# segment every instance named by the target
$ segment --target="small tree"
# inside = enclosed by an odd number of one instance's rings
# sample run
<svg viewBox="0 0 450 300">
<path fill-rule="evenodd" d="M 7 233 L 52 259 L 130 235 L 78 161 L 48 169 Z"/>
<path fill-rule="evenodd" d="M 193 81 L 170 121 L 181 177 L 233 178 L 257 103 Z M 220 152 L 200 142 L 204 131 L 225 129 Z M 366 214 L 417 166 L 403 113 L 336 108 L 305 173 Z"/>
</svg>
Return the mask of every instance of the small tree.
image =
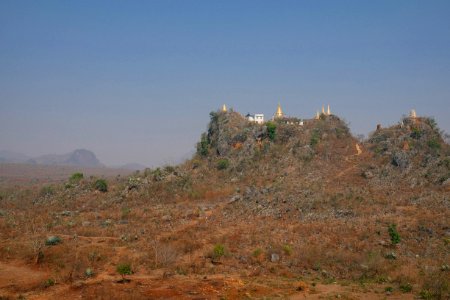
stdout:
<svg viewBox="0 0 450 300">
<path fill-rule="evenodd" d="M 209 151 L 208 143 L 208 139 L 206 135 L 207 134 L 202 134 L 200 142 L 197 145 L 197 153 L 202 156 L 207 156 Z"/>
<path fill-rule="evenodd" d="M 400 243 L 400 236 L 397 230 L 396 225 L 397 224 L 390 224 L 388 228 L 388 232 L 390 236 L 392 245 L 396 245 L 396 244 Z"/>
<path fill-rule="evenodd" d="M 267 122 L 266 125 L 269 139 L 272 141 L 274 141 L 276 136 L 276 131 L 277 125 L 275 123 L 271 122 Z"/>
<path fill-rule="evenodd" d="M 223 170 L 228 168 L 229 164 L 229 160 L 227 159 L 222 159 L 218 161 L 217 165 L 217 169 L 219 170 Z"/>
<path fill-rule="evenodd" d="M 71 183 L 76 184 L 74 183 L 79 183 L 84 177 L 83 173 L 77 172 L 75 173 L 74 173 L 70 176 L 69 181 Z"/>
<path fill-rule="evenodd" d="M 102 179 L 99 179 L 95 181 L 94 186 L 95 189 L 101 192 L 107 192 L 108 188 L 108 186 L 106 180 Z"/>
<path fill-rule="evenodd" d="M 131 275 L 132 273 L 132 269 L 130 264 L 128 263 L 121 263 L 123 264 L 119 264 L 116 268 L 117 273 L 119 273 L 122 277 L 122 282 L 125 282 L 125 275 Z"/>
</svg>

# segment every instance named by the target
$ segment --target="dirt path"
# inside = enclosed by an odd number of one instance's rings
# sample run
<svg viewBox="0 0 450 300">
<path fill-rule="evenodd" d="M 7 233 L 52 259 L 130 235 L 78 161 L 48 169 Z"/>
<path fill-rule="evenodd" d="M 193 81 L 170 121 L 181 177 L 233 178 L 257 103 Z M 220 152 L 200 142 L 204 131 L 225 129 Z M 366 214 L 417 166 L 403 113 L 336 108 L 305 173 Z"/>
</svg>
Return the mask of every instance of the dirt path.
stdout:
<svg viewBox="0 0 450 300">
<path fill-rule="evenodd" d="M 360 156 L 363 152 L 359 144 L 355 144 L 356 154 L 353 154 L 345 157 L 344 160 L 348 162 L 350 161 L 350 158 L 356 157 Z M 351 166 L 343 170 L 336 175 L 334 179 L 339 178 L 353 169 L 356 168 L 357 164 L 355 163 L 354 162 Z"/>
</svg>

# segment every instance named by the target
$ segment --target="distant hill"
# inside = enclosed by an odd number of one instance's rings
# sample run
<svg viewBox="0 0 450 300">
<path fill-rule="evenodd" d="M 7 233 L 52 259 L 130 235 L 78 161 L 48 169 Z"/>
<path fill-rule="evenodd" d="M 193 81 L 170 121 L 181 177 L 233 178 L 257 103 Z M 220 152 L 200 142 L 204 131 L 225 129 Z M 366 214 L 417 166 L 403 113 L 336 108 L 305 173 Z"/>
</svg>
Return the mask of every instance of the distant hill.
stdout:
<svg viewBox="0 0 450 300">
<path fill-rule="evenodd" d="M 21 163 L 25 162 L 31 158 L 21 153 L 14 152 L 5 150 L 0 150 L 0 163 Z"/>
<path fill-rule="evenodd" d="M 31 158 L 23 154 L 7 151 L 0 151 L 0 163 L 23 163 L 43 165 L 66 165 L 70 166 L 91 167 L 101 167 L 103 166 L 97 158 L 95 154 L 91 151 L 84 149 L 78 149 L 70 153 L 64 154 L 51 154 L 39 156 L 40 157 Z"/>
</svg>

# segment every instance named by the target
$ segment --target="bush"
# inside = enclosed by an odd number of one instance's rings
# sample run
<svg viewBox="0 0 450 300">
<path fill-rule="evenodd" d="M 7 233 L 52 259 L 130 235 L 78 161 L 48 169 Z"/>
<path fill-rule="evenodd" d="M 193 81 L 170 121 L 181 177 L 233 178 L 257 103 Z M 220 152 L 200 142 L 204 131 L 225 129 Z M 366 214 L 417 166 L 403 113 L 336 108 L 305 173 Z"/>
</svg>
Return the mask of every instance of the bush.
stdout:
<svg viewBox="0 0 450 300">
<path fill-rule="evenodd" d="M 122 281 L 126 280 L 125 279 L 125 275 L 131 275 L 133 273 L 132 270 L 131 265 L 128 263 L 121 263 L 123 264 L 119 264 L 116 268 L 117 273 L 121 275 L 122 277 Z"/>
<path fill-rule="evenodd" d="M 53 187 L 51 186 L 45 186 L 41 188 L 40 195 L 43 197 L 50 196 L 54 194 L 55 192 Z"/>
<path fill-rule="evenodd" d="M 391 224 L 390 226 L 389 224 L 388 232 L 390 236 L 392 245 L 396 245 L 396 244 L 400 243 L 400 236 L 397 230 L 396 225 L 397 224 Z"/>
<path fill-rule="evenodd" d="M 406 284 L 401 284 L 399 287 L 400 290 L 405 293 L 408 293 L 412 291 L 412 285 L 409 283 L 404 283 Z"/>
<path fill-rule="evenodd" d="M 432 149 L 436 149 L 436 150 L 441 148 L 441 144 L 439 142 L 436 138 L 431 138 L 433 139 L 428 140 L 427 145 Z"/>
<path fill-rule="evenodd" d="M 254 250 L 252 255 L 255 257 L 259 257 L 262 253 L 263 252 L 262 249 L 258 248 Z"/>
<path fill-rule="evenodd" d="M 412 127 L 412 133 L 411 131 L 410 137 L 414 139 L 420 139 L 420 138 L 422 135 L 422 131 L 419 129 L 414 127 L 413 129 Z"/>
<path fill-rule="evenodd" d="M 79 183 L 84 177 L 83 173 L 77 172 L 78 173 L 74 173 L 70 176 L 69 181 L 71 183 Z"/>
<path fill-rule="evenodd" d="M 51 236 L 47 238 L 45 242 L 45 245 L 50 246 L 60 244 L 62 241 L 60 237 L 56 236 Z"/>
<path fill-rule="evenodd" d="M 85 271 L 85 275 L 86 277 L 90 277 L 94 276 L 94 272 L 93 269 L 89 268 L 88 267 Z"/>
<path fill-rule="evenodd" d="M 221 257 L 225 255 L 225 246 L 222 244 L 216 244 L 213 249 L 213 253 L 212 257 L 216 259 Z"/>
<path fill-rule="evenodd" d="M 319 131 L 316 130 L 312 133 L 310 141 L 310 145 L 314 147 L 314 146 L 318 144 L 320 140 L 320 135 Z"/>
<path fill-rule="evenodd" d="M 266 125 L 269 139 L 272 141 L 274 141 L 276 137 L 276 129 L 277 127 L 275 123 L 271 122 L 267 122 Z"/>
<path fill-rule="evenodd" d="M 55 285 L 55 280 L 51 278 L 48 279 L 43 282 L 43 286 L 46 288 L 47 288 L 51 286 Z"/>
<path fill-rule="evenodd" d="M 106 180 L 102 179 L 99 179 L 95 181 L 94 186 L 95 189 L 101 192 L 107 192 L 108 190 L 108 186 Z"/>
<path fill-rule="evenodd" d="M 209 146 L 208 139 L 206 135 L 207 134 L 202 134 L 200 142 L 197 145 L 197 153 L 202 156 L 207 156 L 209 151 Z"/>
<path fill-rule="evenodd" d="M 229 160 L 227 159 L 222 159 L 218 161 L 217 165 L 217 169 L 219 170 L 223 170 L 228 168 L 229 166 Z"/>
<path fill-rule="evenodd" d="M 285 254 L 289 256 L 291 255 L 293 250 L 291 245 L 286 244 L 284 245 L 283 246 L 283 250 Z"/>
</svg>

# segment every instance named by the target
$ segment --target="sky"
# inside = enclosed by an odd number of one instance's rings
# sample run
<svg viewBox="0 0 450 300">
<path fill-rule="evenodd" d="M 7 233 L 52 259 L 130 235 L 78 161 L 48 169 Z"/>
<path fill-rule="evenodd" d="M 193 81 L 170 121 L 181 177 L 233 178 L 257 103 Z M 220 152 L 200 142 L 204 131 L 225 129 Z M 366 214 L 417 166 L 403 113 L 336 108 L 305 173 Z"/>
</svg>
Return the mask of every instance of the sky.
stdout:
<svg viewBox="0 0 450 300">
<path fill-rule="evenodd" d="M 152 167 L 177 162 L 193 153 L 200 136 L 206 129 L 210 111 L 217 110 L 224 103 L 242 113 L 264 113 L 267 117 L 274 114 L 278 101 L 287 115 L 310 119 L 322 105 L 330 104 L 333 113 L 348 121 L 353 134 L 368 134 L 379 123 L 388 126 L 396 123 L 413 108 L 422 116 L 434 116 L 443 131 L 450 132 L 450 1 L 416 1 L 412 0 L 382 1 L 280 1 L 248 0 L 230 1 L 201 0 L 121 1 L 41 1 L 1 0 L 0 5 L 0 149 L 24 153 L 31 156 L 53 153 L 67 153 L 79 148 L 90 149 L 105 164 L 114 166 L 134 161 Z"/>
</svg>

